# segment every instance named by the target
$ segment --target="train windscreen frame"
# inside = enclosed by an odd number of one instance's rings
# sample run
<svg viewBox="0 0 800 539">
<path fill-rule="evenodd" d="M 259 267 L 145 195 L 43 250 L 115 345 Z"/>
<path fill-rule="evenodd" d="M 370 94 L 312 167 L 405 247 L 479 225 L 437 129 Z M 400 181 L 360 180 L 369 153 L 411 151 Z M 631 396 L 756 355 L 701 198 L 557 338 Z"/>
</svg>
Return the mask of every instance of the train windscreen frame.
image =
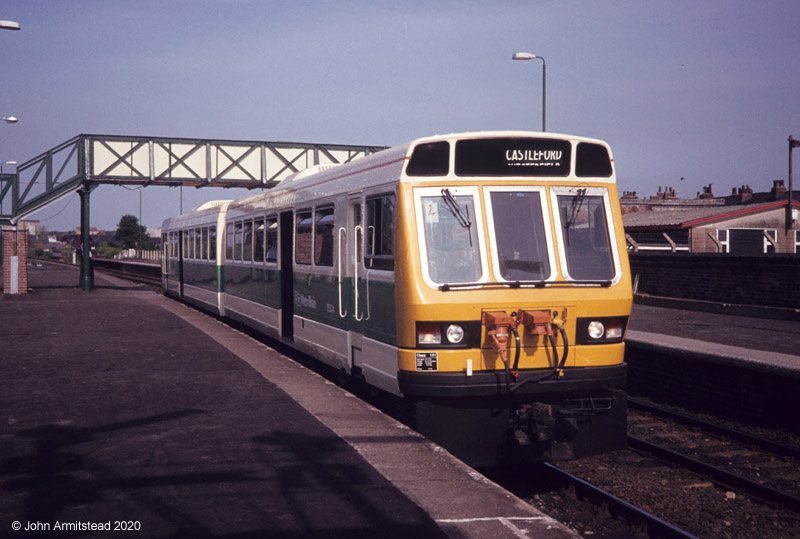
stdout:
<svg viewBox="0 0 800 539">
<path fill-rule="evenodd" d="M 565 177 L 570 175 L 572 149 L 570 141 L 559 139 L 505 137 L 503 138 L 477 139 L 466 139 L 457 141 L 455 147 L 455 175 L 460 176 L 494 176 Z"/>
</svg>

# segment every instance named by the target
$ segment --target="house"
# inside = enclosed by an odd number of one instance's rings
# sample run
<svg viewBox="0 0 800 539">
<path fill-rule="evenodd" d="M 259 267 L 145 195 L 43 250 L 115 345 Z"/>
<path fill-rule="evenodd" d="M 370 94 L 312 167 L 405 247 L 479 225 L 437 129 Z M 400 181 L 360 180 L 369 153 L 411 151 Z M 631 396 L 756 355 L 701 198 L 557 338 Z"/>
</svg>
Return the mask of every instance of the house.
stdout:
<svg viewBox="0 0 800 539">
<path fill-rule="evenodd" d="M 640 200 L 632 193 L 625 193 L 621 200 L 625 232 L 630 250 L 663 250 L 702 253 L 762 254 L 769 253 L 800 253 L 800 228 L 798 216 L 800 212 L 800 192 L 792 192 L 791 211 L 788 220 L 789 196 L 782 180 L 776 180 L 771 191 L 755 194 L 749 186 L 734 189 L 729 197 L 713 197 L 710 184 L 696 199 L 689 201 L 676 199 L 672 190 L 668 189 L 648 199 Z M 787 220 L 791 224 L 787 230 Z"/>
</svg>

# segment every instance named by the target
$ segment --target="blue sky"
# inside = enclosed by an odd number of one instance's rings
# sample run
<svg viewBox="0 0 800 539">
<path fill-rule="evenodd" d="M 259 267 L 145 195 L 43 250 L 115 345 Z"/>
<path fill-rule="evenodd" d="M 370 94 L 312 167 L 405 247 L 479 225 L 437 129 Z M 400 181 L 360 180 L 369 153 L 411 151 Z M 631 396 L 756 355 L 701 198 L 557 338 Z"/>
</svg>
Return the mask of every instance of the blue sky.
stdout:
<svg viewBox="0 0 800 539">
<path fill-rule="evenodd" d="M 512 53 L 526 50 L 547 60 L 547 130 L 608 140 L 614 152 L 620 189 L 650 196 L 661 186 L 673 186 L 681 197 L 690 198 L 711 182 L 715 195 L 726 195 L 743 183 L 763 192 L 788 175 L 788 135 L 800 138 L 800 5 L 796 0 L 665 2 L 576 0 L 544 1 L 399 1 L 135 0 L 4 0 L 0 5 L 0 19 L 19 21 L 21 31 L 0 31 L 0 115 L 19 117 L 17 125 L 0 123 L 0 161 L 24 162 L 81 133 L 383 145 L 395 145 L 430 134 L 492 129 L 541 129 L 541 61 L 512 62 Z M 139 214 L 139 193 L 105 185 L 92 193 L 91 226 L 114 230 L 121 214 Z M 153 227 L 179 210 L 179 189 L 152 186 L 143 190 L 143 224 Z M 34 214 L 50 230 L 68 230 L 80 224 L 78 196 L 71 195 Z M 183 189 L 184 211 L 206 199 L 239 197 L 232 191 Z"/>
</svg>

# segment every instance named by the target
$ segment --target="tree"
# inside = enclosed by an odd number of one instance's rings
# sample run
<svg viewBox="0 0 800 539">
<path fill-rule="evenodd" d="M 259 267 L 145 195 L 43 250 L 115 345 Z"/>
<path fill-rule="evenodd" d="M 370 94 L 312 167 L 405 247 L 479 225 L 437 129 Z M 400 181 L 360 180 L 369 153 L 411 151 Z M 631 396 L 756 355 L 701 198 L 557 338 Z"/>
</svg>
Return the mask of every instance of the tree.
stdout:
<svg viewBox="0 0 800 539">
<path fill-rule="evenodd" d="M 120 219 L 115 235 L 115 240 L 122 243 L 124 248 L 133 248 L 146 249 L 151 247 L 151 242 L 146 232 L 146 228 L 139 224 L 137 217 L 130 215 L 123 215 Z"/>
</svg>

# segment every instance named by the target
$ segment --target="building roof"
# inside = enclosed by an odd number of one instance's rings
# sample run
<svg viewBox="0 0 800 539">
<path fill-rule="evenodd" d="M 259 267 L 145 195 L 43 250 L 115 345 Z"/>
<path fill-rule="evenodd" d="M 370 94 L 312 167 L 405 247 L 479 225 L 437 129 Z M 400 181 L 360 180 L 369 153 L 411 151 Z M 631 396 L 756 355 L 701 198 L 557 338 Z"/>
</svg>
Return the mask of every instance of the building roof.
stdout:
<svg viewBox="0 0 800 539">
<path fill-rule="evenodd" d="M 640 211 L 623 215 L 623 224 L 626 229 L 633 228 L 682 228 L 683 223 L 695 220 L 727 213 L 731 211 L 731 207 L 718 206 L 710 207 L 679 209 L 660 209 L 648 211 Z"/>
<path fill-rule="evenodd" d="M 772 210 L 787 206 L 788 200 L 783 200 L 754 204 L 734 206 L 648 211 L 640 211 L 623 215 L 623 225 L 626 230 L 645 229 L 681 229 L 726 220 L 743 216 Z M 793 200 L 793 206 L 800 207 L 800 202 Z"/>
</svg>

